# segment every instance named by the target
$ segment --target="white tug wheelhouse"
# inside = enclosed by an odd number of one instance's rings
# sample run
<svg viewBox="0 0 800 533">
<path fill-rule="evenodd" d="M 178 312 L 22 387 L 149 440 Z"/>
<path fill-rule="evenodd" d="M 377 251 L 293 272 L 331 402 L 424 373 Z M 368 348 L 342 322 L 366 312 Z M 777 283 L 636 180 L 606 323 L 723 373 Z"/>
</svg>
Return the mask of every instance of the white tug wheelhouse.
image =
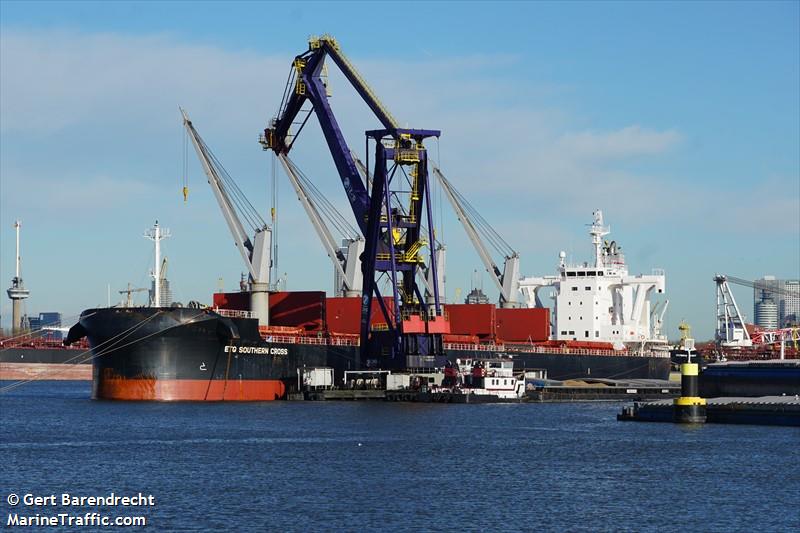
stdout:
<svg viewBox="0 0 800 533">
<path fill-rule="evenodd" d="M 594 220 L 589 230 L 594 250 L 594 264 L 586 262 L 579 265 L 567 265 L 565 252 L 561 251 L 557 276 L 530 277 L 522 279 L 520 283 L 528 307 L 543 307 L 538 293 L 542 288 L 555 288 L 552 339 L 614 343 L 616 348 L 623 348 L 622 344 L 666 343 L 666 338 L 662 335 L 661 326 L 666 306 L 651 306 L 651 297 L 654 292 L 661 295 L 665 290 L 665 275 L 662 269 L 654 269 L 651 275 L 629 275 L 623 252 L 615 241 L 604 241 L 603 237 L 610 233 L 610 227 L 604 224 L 602 210 L 593 212 Z"/>
</svg>

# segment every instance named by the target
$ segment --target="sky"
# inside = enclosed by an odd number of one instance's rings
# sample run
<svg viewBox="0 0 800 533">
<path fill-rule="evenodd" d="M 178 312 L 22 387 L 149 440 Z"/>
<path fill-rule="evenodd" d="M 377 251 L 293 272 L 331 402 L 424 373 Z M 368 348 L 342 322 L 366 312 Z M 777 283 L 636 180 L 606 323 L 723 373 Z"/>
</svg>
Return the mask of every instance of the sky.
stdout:
<svg viewBox="0 0 800 533">
<path fill-rule="evenodd" d="M 22 276 L 30 292 L 26 312 L 62 311 L 68 322 L 88 307 L 117 302 L 125 285 L 148 286 L 153 244 L 141 236 L 156 220 L 173 235 L 162 243 L 175 300 L 209 303 L 214 290 L 236 290 L 243 265 L 193 152 L 188 157 L 189 202 L 182 200 L 183 134 L 178 105 L 185 107 L 198 131 L 265 219 L 276 201 L 277 272 L 290 290 L 332 290 L 332 266 L 285 178 L 256 140 L 276 112 L 293 58 L 307 49 L 308 35 L 331 34 L 399 122 L 410 127 L 442 130 L 441 140 L 427 146 L 443 172 L 520 255 L 522 275 L 553 275 L 562 249 L 573 262 L 589 261 L 592 251 L 587 231 L 594 209 L 602 209 L 614 239 L 623 246 L 632 274 L 666 270 L 666 332 L 675 339 L 681 319 L 689 322 L 697 339 L 712 339 L 715 325 L 715 272 L 747 279 L 800 277 L 800 2 L 385 2 L 381 3 L 139 2 L 16 2 L 0 1 L 0 280 L 9 286 L 14 273 L 14 219 L 22 220 Z M 477 255 L 439 191 L 434 191 L 434 226 L 447 247 L 447 301 L 461 300 L 475 282 L 495 300 L 498 294 Z M 290 156 L 336 206 L 351 218 L 341 185 L 317 123 L 312 118 Z M 365 131 L 379 124 L 334 66 L 330 68 L 331 105 L 350 145 L 363 157 Z M 752 321 L 752 290 L 733 288 L 743 313 Z M 0 306 L 4 328 L 10 325 L 11 301 L 4 297 Z"/>
</svg>

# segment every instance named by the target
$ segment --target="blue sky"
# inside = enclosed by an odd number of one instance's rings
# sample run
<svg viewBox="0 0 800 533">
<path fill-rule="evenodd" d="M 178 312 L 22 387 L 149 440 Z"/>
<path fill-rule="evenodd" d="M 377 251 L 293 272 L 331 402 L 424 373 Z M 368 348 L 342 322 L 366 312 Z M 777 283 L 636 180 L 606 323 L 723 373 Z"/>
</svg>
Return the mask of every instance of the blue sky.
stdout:
<svg viewBox="0 0 800 533">
<path fill-rule="evenodd" d="M 107 283 L 115 293 L 129 282 L 144 287 L 152 251 L 142 232 L 157 218 L 175 235 L 164 246 L 176 299 L 207 301 L 220 282 L 232 291 L 243 268 L 193 154 L 190 163 L 190 201 L 184 204 L 180 195 L 181 129 L 177 106 L 186 106 L 200 133 L 258 207 L 268 210 L 271 161 L 255 142 L 259 132 L 276 111 L 293 56 L 305 50 L 308 34 L 332 33 L 396 117 L 409 126 L 442 129 L 442 140 L 431 148 L 447 175 L 521 255 L 523 275 L 552 274 L 562 248 L 577 262 L 591 258 L 586 226 L 594 209 L 603 208 L 616 240 L 624 245 L 632 273 L 667 270 L 668 332 L 674 337 L 681 318 L 691 322 L 699 339 L 713 336 L 715 271 L 751 279 L 766 275 L 800 277 L 800 6 L 799 2 L 555 3 L 255 3 L 2 2 L 0 13 L 0 281 L 13 277 L 13 219 L 23 220 L 23 277 L 32 294 L 26 305 L 30 313 L 55 310 L 74 316 L 83 308 L 105 303 Z M 279 173 L 279 268 L 292 290 L 332 290 L 331 266 L 283 176 Z M 479 260 L 445 204 L 435 215 L 448 248 L 447 298 L 467 292 Z M 316 124 L 305 129 L 292 158 L 346 214 L 349 208 Z M 363 131 L 377 124 L 339 74 L 331 71 L 332 105 L 352 146 L 363 150 Z M 745 315 L 753 316 L 749 290 L 736 290 Z M 0 307 L 6 326 L 11 306 L 4 298 Z M 487 275 L 483 286 L 494 296 Z"/>
</svg>

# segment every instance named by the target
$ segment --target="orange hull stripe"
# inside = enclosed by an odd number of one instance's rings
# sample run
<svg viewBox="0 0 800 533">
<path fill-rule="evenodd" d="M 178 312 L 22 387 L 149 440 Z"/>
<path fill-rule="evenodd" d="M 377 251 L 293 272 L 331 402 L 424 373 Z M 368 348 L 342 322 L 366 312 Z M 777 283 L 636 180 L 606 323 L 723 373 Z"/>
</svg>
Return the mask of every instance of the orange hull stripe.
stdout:
<svg viewBox="0 0 800 533">
<path fill-rule="evenodd" d="M 186 401 L 268 401 L 282 399 L 286 392 L 284 383 L 279 380 L 231 380 L 227 381 L 217 380 L 160 380 L 145 378 L 128 379 L 124 378 L 102 378 L 94 383 L 94 397 L 98 399 L 125 400 Z"/>
</svg>

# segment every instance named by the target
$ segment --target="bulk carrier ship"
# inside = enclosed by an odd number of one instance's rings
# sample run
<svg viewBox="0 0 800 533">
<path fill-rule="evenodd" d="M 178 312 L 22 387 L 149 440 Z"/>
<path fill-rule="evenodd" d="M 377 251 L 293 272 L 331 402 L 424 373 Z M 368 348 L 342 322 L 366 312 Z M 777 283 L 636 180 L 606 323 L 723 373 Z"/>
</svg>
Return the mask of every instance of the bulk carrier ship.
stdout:
<svg viewBox="0 0 800 533">
<path fill-rule="evenodd" d="M 298 374 L 306 367 L 332 367 L 338 381 L 346 370 L 358 369 L 360 297 L 327 297 L 323 291 L 269 292 L 271 326 L 262 326 L 250 308 L 251 291 L 214 294 L 214 306 L 206 308 L 127 307 L 86 309 L 68 335 L 67 344 L 87 337 L 93 353 L 93 398 L 123 400 L 194 400 L 198 401 L 283 399 L 298 388 Z M 604 242 L 594 264 L 566 265 L 562 252 L 557 275 L 520 280 L 530 304 L 535 305 L 540 289 L 553 288 L 554 307 L 551 334 L 551 310 L 546 307 L 503 309 L 489 303 L 444 305 L 452 333 L 442 335 L 442 355 L 418 358 L 402 365 L 408 371 L 429 371 L 459 359 L 512 359 L 515 371 L 545 369 L 549 378 L 560 380 L 587 378 L 668 379 L 670 367 L 669 351 L 660 330 L 664 307 L 650 309 L 650 294 L 664 291 L 664 273 L 647 276 L 629 276 L 620 247 Z M 590 325 L 580 315 L 572 317 L 574 308 L 604 309 Z M 595 246 L 599 231 L 605 230 L 598 212 L 590 231 Z M 372 330 L 383 330 L 377 303 L 373 303 Z M 577 326 L 593 328 L 580 332 L 585 340 L 580 340 Z M 383 366 L 398 366 L 383 360 Z"/>
<path fill-rule="evenodd" d="M 94 398 L 139 400 L 270 400 L 282 398 L 298 387 L 303 367 L 332 367 L 338 383 L 345 370 L 378 369 L 424 372 L 445 367 L 447 360 L 512 358 L 515 369 L 542 368 L 554 379 L 589 377 L 666 378 L 669 371 L 669 353 L 652 350 L 653 344 L 664 344 L 657 327 L 651 327 L 650 293 L 664 291 L 664 275 L 629 277 L 619 248 L 600 239 L 607 232 L 598 211 L 594 225 L 595 263 L 568 267 L 562 254 L 558 276 L 519 280 L 518 253 L 509 250 L 502 273 L 481 248 L 475 228 L 465 221 L 465 228 L 501 290 L 500 305 L 444 304 L 444 247 L 435 236 L 426 145 L 441 135 L 438 130 L 403 128 L 379 100 L 331 36 L 311 37 L 308 49 L 294 59 L 278 113 L 258 140 L 263 149 L 275 153 L 335 268 L 340 297 L 327 298 L 323 292 L 281 293 L 271 290 L 272 231 L 202 140 L 183 109 L 183 123 L 248 272 L 245 292 L 216 294 L 212 309 L 161 308 L 157 292 L 153 308 L 86 309 L 68 335 L 68 343 L 87 337 L 93 352 Z M 336 211 L 287 156 L 312 113 L 317 116 L 356 224 L 341 249 L 322 217 Z M 330 106 L 326 59 L 330 57 L 371 110 L 383 128 L 365 131 L 367 152 L 374 148 L 374 168 L 361 164 L 350 149 Z M 556 292 L 552 335 L 549 309 L 536 300 L 544 288 Z M 451 200 L 461 198 L 436 167 L 432 168 Z M 158 228 L 156 224 L 154 280 L 158 275 Z M 530 296 L 527 309 L 517 300 L 521 290 Z M 350 225 L 338 213 L 338 227 Z M 469 210 L 456 207 L 461 220 Z"/>
</svg>

